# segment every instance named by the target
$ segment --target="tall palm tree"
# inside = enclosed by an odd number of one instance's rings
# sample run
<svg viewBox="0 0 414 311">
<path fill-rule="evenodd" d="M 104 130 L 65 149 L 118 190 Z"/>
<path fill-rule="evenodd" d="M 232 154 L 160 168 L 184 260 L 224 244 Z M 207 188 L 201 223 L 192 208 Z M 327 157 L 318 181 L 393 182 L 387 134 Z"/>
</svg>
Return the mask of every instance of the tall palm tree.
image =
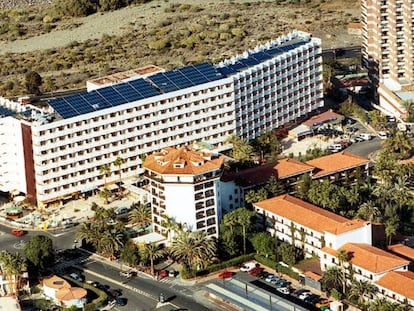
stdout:
<svg viewBox="0 0 414 311">
<path fill-rule="evenodd" d="M 342 279 L 343 280 L 342 285 L 342 293 L 345 294 L 346 292 L 347 281 L 346 276 L 346 269 L 345 264 L 350 262 L 350 254 L 345 250 L 339 250 L 337 253 L 337 258 L 342 271 L 343 276 Z"/>
<path fill-rule="evenodd" d="M 151 222 L 152 216 L 151 209 L 142 204 L 140 204 L 135 206 L 135 208 L 133 208 L 129 214 L 128 219 L 131 224 L 135 224 L 139 226 L 140 228 L 144 227 L 145 229 Z"/>
<path fill-rule="evenodd" d="M 234 228 L 237 224 L 237 216 L 234 211 L 229 213 L 228 213 L 224 215 L 222 222 L 223 226 L 230 229 L 231 234 L 233 235 Z"/>
<path fill-rule="evenodd" d="M 237 222 L 242 228 L 243 242 L 243 253 L 246 254 L 246 246 L 247 230 L 252 226 L 253 222 L 253 217 L 255 216 L 255 212 L 249 210 L 243 207 L 236 210 L 236 214 Z"/>
<path fill-rule="evenodd" d="M 409 135 L 405 132 L 398 131 L 396 130 L 392 130 L 391 132 L 391 136 L 383 142 L 383 144 L 384 148 L 390 152 L 400 154 L 403 159 L 404 159 L 408 158 L 411 153 L 413 148 L 413 144 L 408 136 Z"/>
<path fill-rule="evenodd" d="M 104 177 L 104 186 L 106 186 L 107 180 L 108 175 L 111 173 L 110 166 L 107 164 L 103 164 L 105 165 L 100 166 L 99 170 L 100 172 Z"/>
<path fill-rule="evenodd" d="M 413 122 L 414 118 L 414 101 L 410 100 L 405 100 L 401 102 L 401 106 L 406 110 L 406 116 L 407 114 L 406 121 L 409 122 Z"/>
<path fill-rule="evenodd" d="M 119 185 L 121 185 L 122 179 L 122 172 L 121 167 L 123 163 L 124 165 L 125 161 L 126 160 L 122 159 L 119 155 L 115 160 L 113 164 L 118 168 L 119 180 Z"/>
<path fill-rule="evenodd" d="M 168 242 L 171 242 L 172 234 L 177 228 L 177 223 L 174 218 L 167 216 L 166 216 L 162 222 L 161 224 L 165 229 L 167 234 L 167 238 Z"/>
<path fill-rule="evenodd" d="M 385 234 L 388 242 L 388 246 L 392 244 L 392 237 L 394 237 L 395 236 L 397 232 L 398 226 L 399 221 L 397 216 L 396 216 L 389 218 L 385 223 Z"/>
<path fill-rule="evenodd" d="M 22 272 L 26 269 L 26 267 L 24 259 L 20 253 L 13 254 L 7 251 L 2 251 L 0 254 L 0 263 L 1 269 L 4 273 L 9 281 L 10 294 L 14 294 L 17 293 L 20 287 L 20 281 Z"/>
<path fill-rule="evenodd" d="M 158 246 L 154 243 L 146 243 L 142 251 L 143 251 L 143 255 L 148 257 L 150 261 L 150 263 L 151 275 L 154 276 L 154 260 L 155 260 L 162 257 L 164 254 L 163 250 Z"/>
<path fill-rule="evenodd" d="M 253 147 L 245 140 L 235 135 L 232 135 L 226 139 L 225 143 L 231 144 L 233 145 L 231 155 L 233 158 L 239 161 L 246 161 L 250 160 L 251 155 L 253 152 Z"/>
<path fill-rule="evenodd" d="M 371 300 L 373 295 L 375 294 L 376 290 L 375 286 L 370 282 L 366 280 L 354 280 L 351 284 L 349 292 L 349 298 L 353 298 L 357 299 L 359 304 L 362 305 L 366 302 L 364 298 L 369 298 L 367 299 Z"/>
</svg>

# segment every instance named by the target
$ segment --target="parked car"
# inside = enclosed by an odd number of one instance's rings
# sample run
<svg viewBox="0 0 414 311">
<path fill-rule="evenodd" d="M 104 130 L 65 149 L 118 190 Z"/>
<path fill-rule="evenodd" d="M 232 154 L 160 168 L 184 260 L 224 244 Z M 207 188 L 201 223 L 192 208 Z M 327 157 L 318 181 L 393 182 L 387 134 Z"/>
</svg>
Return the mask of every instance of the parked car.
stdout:
<svg viewBox="0 0 414 311">
<path fill-rule="evenodd" d="M 341 144 L 338 143 L 336 144 L 331 145 L 328 147 L 331 152 L 338 152 L 344 149 L 344 146 Z"/>
<path fill-rule="evenodd" d="M 360 137 L 367 141 L 372 139 L 373 137 L 373 135 L 369 133 L 360 133 L 359 136 Z"/>
<path fill-rule="evenodd" d="M 23 230 L 17 229 L 13 229 L 12 228 L 11 233 L 14 235 L 18 237 L 20 237 L 24 235 L 25 234 L 27 233 Z"/>
<path fill-rule="evenodd" d="M 314 305 L 319 302 L 320 298 L 320 296 L 315 294 L 312 294 L 310 295 L 304 299 L 304 302 Z"/>
<path fill-rule="evenodd" d="M 251 269 L 247 272 L 251 275 L 257 277 L 260 273 L 264 271 L 264 268 L 262 267 L 255 267 Z"/>
<path fill-rule="evenodd" d="M 288 287 L 278 287 L 277 290 L 278 291 L 282 293 L 288 295 L 286 294 L 290 294 L 290 288 Z"/>
<path fill-rule="evenodd" d="M 276 286 L 277 288 L 288 287 L 291 285 L 291 282 L 284 280 L 280 280 L 280 281 L 276 283 Z"/>
<path fill-rule="evenodd" d="M 230 271 L 226 271 L 228 270 L 221 272 L 218 274 L 218 278 L 220 279 L 224 279 L 231 278 L 234 274 L 234 272 Z"/>
<path fill-rule="evenodd" d="M 121 297 L 116 297 L 115 302 L 116 300 L 116 305 L 119 306 L 125 306 L 127 303 L 127 298 Z"/>
<path fill-rule="evenodd" d="M 298 297 L 302 294 L 308 292 L 310 293 L 310 291 L 306 289 L 299 289 L 295 290 L 292 294 L 293 296 Z"/>
<path fill-rule="evenodd" d="M 175 277 L 176 275 L 176 271 L 172 269 L 168 271 L 168 276 L 171 277 Z"/>
<path fill-rule="evenodd" d="M 83 282 L 84 281 L 84 277 L 81 275 L 77 273 L 72 273 L 68 275 L 70 276 L 70 277 L 79 282 Z"/>
<path fill-rule="evenodd" d="M 164 278 L 168 276 L 168 271 L 166 270 L 160 270 L 159 272 L 159 276 L 160 278 Z"/>
<path fill-rule="evenodd" d="M 308 291 L 306 292 L 301 293 L 303 294 L 298 295 L 298 298 L 302 300 L 305 300 L 308 296 L 312 295 L 312 293 Z"/>
<path fill-rule="evenodd" d="M 272 281 L 276 281 L 275 282 L 279 280 L 280 279 L 276 276 L 272 274 L 271 274 L 267 276 L 265 280 L 265 282 L 271 283 Z"/>
<path fill-rule="evenodd" d="M 270 273 L 266 271 L 263 271 L 259 273 L 258 276 L 260 279 L 266 279 Z"/>
<path fill-rule="evenodd" d="M 127 213 L 130 211 L 130 207 L 124 206 L 125 207 L 120 207 L 116 208 L 114 212 L 115 212 L 116 215 L 119 215 Z"/>
<path fill-rule="evenodd" d="M 390 132 L 383 131 L 379 131 L 378 133 L 378 137 L 381 139 L 386 139 L 390 136 L 389 133 Z"/>
<path fill-rule="evenodd" d="M 256 264 L 251 262 L 249 263 L 244 264 L 241 268 L 240 266 L 240 271 L 245 272 L 247 272 L 252 269 L 256 267 Z"/>
<path fill-rule="evenodd" d="M 356 136 L 354 138 L 353 136 L 350 140 L 352 143 L 356 143 L 361 142 L 366 140 L 360 136 Z"/>
</svg>

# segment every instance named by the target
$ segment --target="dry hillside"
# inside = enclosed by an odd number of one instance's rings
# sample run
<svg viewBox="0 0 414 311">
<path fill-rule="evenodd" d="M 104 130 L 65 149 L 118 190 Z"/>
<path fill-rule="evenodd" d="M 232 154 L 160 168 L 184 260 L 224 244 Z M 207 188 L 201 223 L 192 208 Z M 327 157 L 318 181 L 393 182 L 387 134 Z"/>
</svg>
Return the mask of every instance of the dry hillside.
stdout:
<svg viewBox="0 0 414 311">
<path fill-rule="evenodd" d="M 171 1 L 158 1 L 103 14 L 97 14 L 83 18 L 60 21 L 59 26 L 45 34 L 21 40 L 9 41 L 0 44 L 0 53 L 4 54 L 0 59 L 0 79 L 6 82 L 1 85 L 0 95 L 13 95 L 25 93 L 21 83 L 25 72 L 32 70 L 39 72 L 45 81 L 44 90 L 84 86 L 85 79 L 113 72 L 151 64 L 155 64 L 168 69 L 205 60 L 215 62 L 295 29 L 308 31 L 323 39 L 324 47 L 354 45 L 359 43 L 359 39 L 346 34 L 346 24 L 359 18 L 359 0 L 311 0 L 306 4 L 292 4 L 290 0 L 278 4 L 274 1 L 213 1 L 189 0 Z"/>
</svg>

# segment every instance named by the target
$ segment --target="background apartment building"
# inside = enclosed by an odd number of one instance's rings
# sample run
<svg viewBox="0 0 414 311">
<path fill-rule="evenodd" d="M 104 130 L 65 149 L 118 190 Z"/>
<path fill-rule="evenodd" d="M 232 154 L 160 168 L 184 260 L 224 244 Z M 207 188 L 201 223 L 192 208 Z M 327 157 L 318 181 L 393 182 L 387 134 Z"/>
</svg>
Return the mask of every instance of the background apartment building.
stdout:
<svg viewBox="0 0 414 311">
<path fill-rule="evenodd" d="M 0 186 L 13 179 L 13 174 L 19 174 L 23 177 L 18 190 L 27 194 L 28 198 L 41 204 L 47 204 L 78 195 L 100 187 L 107 183 L 117 182 L 120 174 L 124 180 L 143 173 L 141 157 L 170 146 L 182 146 L 202 141 L 218 151 L 231 148 L 225 144 L 227 136 L 235 134 L 251 140 L 265 131 L 288 125 L 306 116 L 323 105 L 322 94 L 322 66 L 320 40 L 302 32 L 293 32 L 288 35 L 275 40 L 215 66 L 205 63 L 165 72 L 156 68 L 142 75 L 130 76 L 122 82 L 111 80 L 108 86 L 98 85 L 87 91 L 51 100 L 43 114 L 17 113 L 6 118 L 15 118 L 21 123 L 22 133 L 14 142 L 16 147 L 9 143 L 10 148 L 24 148 L 24 165 L 17 163 L 0 176 Z M 105 177 L 100 168 L 104 165 L 110 165 L 112 173 Z M 112 165 L 118 156 L 125 160 L 120 168 Z M 7 121 L 0 125 L 0 133 L 7 133 Z M 1 162 L 9 162 L 10 153 L 1 156 Z M 3 186 L 0 191 L 11 191 L 10 187 Z"/>
<path fill-rule="evenodd" d="M 368 70 L 371 81 L 377 89 L 379 108 L 389 115 L 394 115 L 399 118 L 405 118 L 406 114 L 405 110 L 401 105 L 401 101 L 414 99 L 412 91 L 413 79 L 413 14 L 414 3 L 410 0 L 362 0 L 362 18 L 363 29 L 362 33 L 363 39 L 362 52 L 364 65 Z"/>
</svg>

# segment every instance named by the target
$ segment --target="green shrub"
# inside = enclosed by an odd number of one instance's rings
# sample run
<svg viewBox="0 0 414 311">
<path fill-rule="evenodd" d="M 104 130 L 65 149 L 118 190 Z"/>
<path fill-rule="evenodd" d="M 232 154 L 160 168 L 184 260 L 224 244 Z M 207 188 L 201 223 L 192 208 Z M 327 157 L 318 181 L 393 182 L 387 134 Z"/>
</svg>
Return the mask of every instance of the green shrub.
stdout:
<svg viewBox="0 0 414 311">
<path fill-rule="evenodd" d="M 164 39 L 160 39 L 160 40 L 153 41 L 148 43 L 148 47 L 151 49 L 155 50 L 159 50 L 163 49 L 167 46 L 168 42 Z"/>
<path fill-rule="evenodd" d="M 297 280 L 299 280 L 299 274 L 291 269 L 291 268 L 280 265 L 279 263 L 269 258 L 264 257 L 259 255 L 254 255 L 254 259 L 263 265 L 264 265 L 270 268 L 274 269 L 280 273 L 287 275 Z"/>
</svg>

